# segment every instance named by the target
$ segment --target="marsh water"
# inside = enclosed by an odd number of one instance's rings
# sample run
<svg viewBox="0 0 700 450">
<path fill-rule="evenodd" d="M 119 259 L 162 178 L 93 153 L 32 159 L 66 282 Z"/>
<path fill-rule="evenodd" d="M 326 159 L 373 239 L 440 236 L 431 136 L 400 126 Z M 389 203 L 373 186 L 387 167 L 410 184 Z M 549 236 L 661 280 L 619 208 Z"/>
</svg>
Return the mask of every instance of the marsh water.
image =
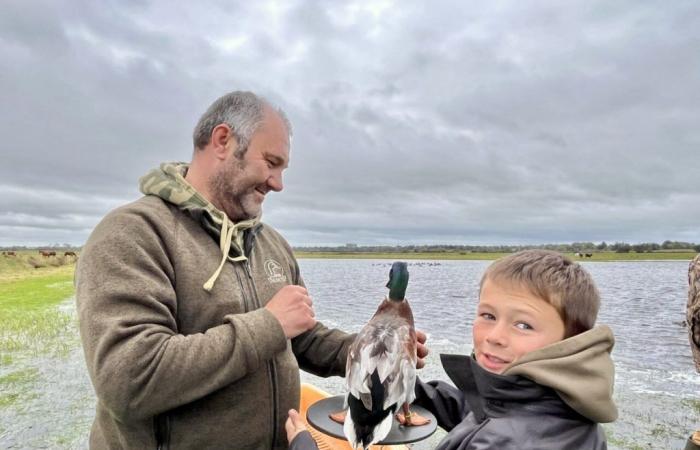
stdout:
<svg viewBox="0 0 700 450">
<path fill-rule="evenodd" d="M 618 421 L 605 427 L 611 449 L 682 449 L 690 431 L 700 427 L 700 377 L 693 368 L 684 321 L 687 296 L 687 261 L 642 261 L 638 262 L 583 262 L 598 284 L 602 299 L 598 323 L 610 325 L 617 339 L 613 355 L 616 367 L 615 397 L 620 413 Z M 30 394 L 21 403 L 0 409 L 0 448 L 86 448 L 86 438 L 94 412 L 94 395 L 87 376 L 79 343 L 74 335 L 65 338 L 75 342 L 74 349 L 62 358 L 33 357 L 13 358 L 14 370 L 26 367 L 37 369 Z M 417 327 L 428 333 L 431 352 L 427 366 L 419 373 L 422 379 L 447 379 L 439 365 L 438 353 L 469 353 L 471 349 L 471 322 L 475 310 L 479 278 L 489 261 L 409 261 L 410 280 L 407 295 L 411 302 Z M 384 295 L 391 260 L 349 260 L 305 259 L 300 261 L 303 276 L 315 303 L 316 314 L 326 325 L 356 332 L 371 316 Z M 322 379 L 303 373 L 302 380 L 317 385 L 334 394 L 344 392 L 343 380 L 339 378 Z M 430 439 L 414 445 L 415 449 L 431 449 L 443 434 L 438 433 Z M 72 299 L 63 306 L 72 313 Z"/>
</svg>

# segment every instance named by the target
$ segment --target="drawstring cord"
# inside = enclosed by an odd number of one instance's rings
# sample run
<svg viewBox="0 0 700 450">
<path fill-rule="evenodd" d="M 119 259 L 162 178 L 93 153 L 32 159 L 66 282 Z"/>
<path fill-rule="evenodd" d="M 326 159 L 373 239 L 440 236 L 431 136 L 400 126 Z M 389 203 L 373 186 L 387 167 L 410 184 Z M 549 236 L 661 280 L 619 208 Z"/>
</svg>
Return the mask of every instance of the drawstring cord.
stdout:
<svg viewBox="0 0 700 450">
<path fill-rule="evenodd" d="M 203 286 L 204 290 L 210 292 L 215 282 L 220 275 L 224 265 L 227 260 L 236 261 L 243 261 L 247 259 L 244 254 L 233 258 L 229 256 L 229 251 L 234 235 L 237 235 L 237 241 L 241 247 L 242 236 L 237 233 L 237 228 L 244 223 L 232 224 L 229 228 L 229 220 L 226 214 L 222 214 L 223 217 L 222 226 L 220 237 L 220 249 L 222 253 L 222 259 L 217 269 L 210 278 Z"/>
</svg>

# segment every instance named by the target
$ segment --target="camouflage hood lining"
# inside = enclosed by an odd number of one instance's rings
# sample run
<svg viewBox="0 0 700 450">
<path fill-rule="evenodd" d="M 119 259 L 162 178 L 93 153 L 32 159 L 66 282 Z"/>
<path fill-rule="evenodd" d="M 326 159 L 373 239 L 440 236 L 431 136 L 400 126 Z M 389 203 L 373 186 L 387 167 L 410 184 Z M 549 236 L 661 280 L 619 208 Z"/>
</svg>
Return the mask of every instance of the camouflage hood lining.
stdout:
<svg viewBox="0 0 700 450">
<path fill-rule="evenodd" d="M 139 180 L 139 188 L 144 195 L 154 195 L 176 206 L 197 221 L 219 243 L 222 254 L 222 259 L 218 268 L 209 280 L 202 287 L 209 292 L 219 275 L 226 261 L 243 261 L 247 259 L 244 252 L 243 243 L 244 231 L 258 225 L 260 221 L 259 217 L 235 223 L 230 220 L 226 214 L 218 209 L 205 198 L 191 185 L 184 178 L 190 165 L 182 162 L 173 162 L 169 163 L 163 163 L 157 168 L 150 171 Z"/>
</svg>

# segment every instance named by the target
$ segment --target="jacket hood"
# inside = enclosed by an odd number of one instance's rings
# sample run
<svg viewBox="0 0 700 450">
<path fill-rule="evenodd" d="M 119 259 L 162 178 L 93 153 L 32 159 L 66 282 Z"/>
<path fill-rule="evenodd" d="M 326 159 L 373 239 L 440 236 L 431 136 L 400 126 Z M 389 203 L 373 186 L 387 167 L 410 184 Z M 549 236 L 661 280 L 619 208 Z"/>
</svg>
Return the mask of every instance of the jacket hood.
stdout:
<svg viewBox="0 0 700 450">
<path fill-rule="evenodd" d="M 612 332 L 607 326 L 599 326 L 588 331 L 527 354 L 512 364 L 501 374 L 492 373 L 481 367 L 472 356 L 441 354 L 441 359 L 444 369 L 457 388 L 464 392 L 471 409 L 480 422 L 486 416 L 499 416 L 507 414 L 509 408 L 519 407 L 536 408 L 542 407 L 549 412 L 564 416 L 569 409 L 596 423 L 613 422 L 617 417 L 617 409 L 612 399 L 614 379 L 614 368 L 610 353 L 614 343 Z"/>
<path fill-rule="evenodd" d="M 235 223 L 229 219 L 227 215 L 218 209 L 198 192 L 185 178 L 189 165 L 182 162 L 163 163 L 157 168 L 150 171 L 139 180 L 139 186 L 142 193 L 146 195 L 154 195 L 178 207 L 198 222 L 219 243 L 222 254 L 222 260 L 217 270 L 203 286 L 205 290 L 210 291 L 219 275 L 226 261 L 242 261 L 246 260 L 244 248 L 244 231 L 256 228 L 260 221 L 259 217 Z"/>
<path fill-rule="evenodd" d="M 483 422 L 486 418 L 491 417 L 497 418 L 520 412 L 532 414 L 539 412 L 545 412 L 559 417 L 578 416 L 576 412 L 562 402 L 553 389 L 539 384 L 522 376 L 514 375 L 501 375 L 490 372 L 480 366 L 473 357 L 462 355 L 440 354 L 441 360 L 444 370 L 458 389 L 462 392 L 471 412 L 477 423 Z"/>
<path fill-rule="evenodd" d="M 614 343 L 614 337 L 610 328 L 602 325 L 580 334 L 528 353 L 514 362 L 504 371 L 503 375 L 519 375 L 534 381 L 539 384 L 552 388 L 565 403 L 580 414 L 595 422 L 601 423 L 612 422 L 617 418 L 617 408 L 612 399 L 614 383 L 614 368 L 611 353 Z"/>
</svg>

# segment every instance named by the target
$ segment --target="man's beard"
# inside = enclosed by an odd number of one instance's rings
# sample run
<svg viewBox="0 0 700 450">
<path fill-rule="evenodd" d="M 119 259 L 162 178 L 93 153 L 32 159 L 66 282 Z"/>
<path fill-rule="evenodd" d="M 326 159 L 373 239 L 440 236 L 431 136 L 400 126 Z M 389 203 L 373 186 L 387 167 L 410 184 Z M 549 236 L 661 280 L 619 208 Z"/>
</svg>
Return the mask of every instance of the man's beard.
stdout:
<svg viewBox="0 0 700 450">
<path fill-rule="evenodd" d="M 260 214 L 261 204 L 255 200 L 256 192 L 256 184 L 248 182 L 245 177 L 245 172 L 246 162 L 234 156 L 231 157 L 231 162 L 211 177 L 209 181 L 209 187 L 212 194 L 212 203 L 219 209 L 226 213 L 231 220 L 236 221 L 250 219 Z"/>
</svg>

